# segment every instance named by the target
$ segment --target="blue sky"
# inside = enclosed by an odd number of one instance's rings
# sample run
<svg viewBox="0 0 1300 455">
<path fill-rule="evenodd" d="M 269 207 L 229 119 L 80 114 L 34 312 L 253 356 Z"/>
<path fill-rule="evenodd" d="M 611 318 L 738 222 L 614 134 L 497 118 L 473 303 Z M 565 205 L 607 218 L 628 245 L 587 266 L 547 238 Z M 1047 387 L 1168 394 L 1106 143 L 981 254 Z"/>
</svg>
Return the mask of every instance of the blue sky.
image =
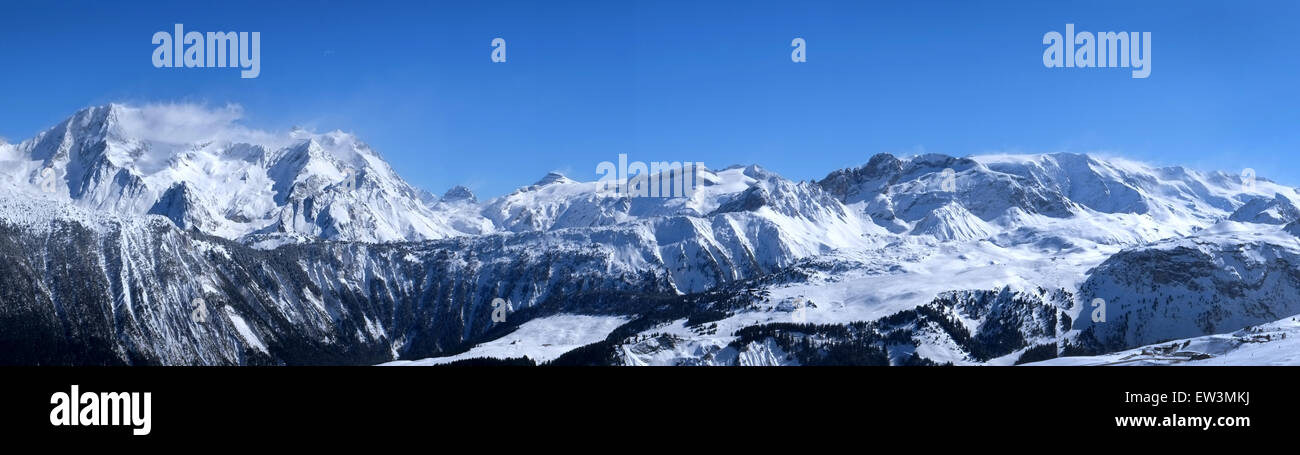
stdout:
<svg viewBox="0 0 1300 455">
<path fill-rule="evenodd" d="M 187 102 L 243 105 L 246 125 L 276 131 L 296 126 L 354 132 L 381 152 L 409 182 L 438 193 L 455 184 L 466 184 L 484 196 L 498 196 L 556 169 L 580 180 L 595 180 L 595 165 L 626 152 L 633 161 L 698 161 L 715 168 L 737 163 L 758 163 L 793 179 L 816 179 L 837 168 L 863 164 L 874 153 L 1104 152 L 1152 162 L 1237 172 L 1246 166 L 1283 183 L 1300 185 L 1300 35 L 1300 2 L 1098 1 L 1075 2 L 865 1 L 660 1 L 357 2 L 51 2 L 20 2 L 4 6 L 6 26 L 0 29 L 0 136 L 17 143 L 86 106 L 109 103 Z M 170 31 L 176 22 L 194 31 L 261 31 L 261 77 L 242 80 L 234 69 L 156 69 L 151 64 L 153 32 Z M 1048 69 L 1042 65 L 1043 33 L 1063 30 L 1068 22 L 1081 31 L 1152 31 L 1152 72 L 1148 79 L 1133 79 L 1126 69 Z M 790 62 L 790 41 L 797 36 L 808 41 L 808 62 Z M 490 41 L 497 36 L 507 39 L 507 63 L 492 64 Z"/>
</svg>

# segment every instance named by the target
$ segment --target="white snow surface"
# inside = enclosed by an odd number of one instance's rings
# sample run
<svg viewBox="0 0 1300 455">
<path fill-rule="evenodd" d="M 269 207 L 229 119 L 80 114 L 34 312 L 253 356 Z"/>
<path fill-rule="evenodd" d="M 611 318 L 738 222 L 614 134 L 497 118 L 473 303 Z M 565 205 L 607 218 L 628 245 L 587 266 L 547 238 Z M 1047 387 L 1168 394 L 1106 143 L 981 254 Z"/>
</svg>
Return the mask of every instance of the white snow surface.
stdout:
<svg viewBox="0 0 1300 455">
<path fill-rule="evenodd" d="M 570 350 L 602 340 L 620 325 L 625 323 L 629 320 L 622 317 L 561 314 L 531 320 L 520 325 L 514 332 L 492 341 L 480 344 L 461 354 L 410 361 L 393 361 L 382 365 L 389 366 L 432 366 L 472 358 L 512 358 L 527 357 L 539 363 L 552 360 Z"/>
<path fill-rule="evenodd" d="M 1300 317 L 1291 317 L 1274 322 L 1254 326 L 1228 333 L 1181 339 L 1103 355 L 1062 357 L 1044 361 L 1025 364 L 1031 366 L 1136 366 L 1159 365 L 1188 366 L 1230 365 L 1291 366 L 1300 365 Z"/>
</svg>

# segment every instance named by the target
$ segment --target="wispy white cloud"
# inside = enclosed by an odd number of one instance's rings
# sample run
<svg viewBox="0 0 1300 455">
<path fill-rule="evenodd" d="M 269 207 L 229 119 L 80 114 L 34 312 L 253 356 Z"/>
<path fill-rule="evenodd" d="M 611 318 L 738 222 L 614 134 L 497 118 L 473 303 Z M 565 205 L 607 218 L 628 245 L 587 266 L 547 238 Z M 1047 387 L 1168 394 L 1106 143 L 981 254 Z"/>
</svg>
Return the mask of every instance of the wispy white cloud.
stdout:
<svg viewBox="0 0 1300 455">
<path fill-rule="evenodd" d="M 221 142 L 234 143 L 243 142 L 273 146 L 280 145 L 290 140 L 287 135 L 273 133 L 244 126 L 239 121 L 243 116 L 243 107 L 237 104 L 214 107 L 191 103 L 152 103 L 138 106 L 121 105 L 118 120 L 124 134 L 129 137 L 159 144 L 190 144 L 208 142 Z"/>
</svg>

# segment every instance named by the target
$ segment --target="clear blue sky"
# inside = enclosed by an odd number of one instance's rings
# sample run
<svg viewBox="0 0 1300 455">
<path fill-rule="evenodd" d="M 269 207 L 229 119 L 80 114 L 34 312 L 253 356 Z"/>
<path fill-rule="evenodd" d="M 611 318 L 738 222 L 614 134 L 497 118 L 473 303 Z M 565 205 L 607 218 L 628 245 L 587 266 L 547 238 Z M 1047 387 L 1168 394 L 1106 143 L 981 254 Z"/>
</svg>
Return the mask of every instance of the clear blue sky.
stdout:
<svg viewBox="0 0 1300 455">
<path fill-rule="evenodd" d="M 835 168 L 860 165 L 877 152 L 911 154 L 920 150 L 958 155 L 998 152 L 1102 151 L 1157 163 L 1236 171 L 1248 167 L 1281 182 L 1300 185 L 1300 34 L 1300 1 L 1035 1 L 1031 2 L 825 1 L 550 1 L 430 2 L 369 0 L 357 2 L 74 2 L 6 2 L 0 40 L 0 135 L 17 143 L 83 107 L 117 101 L 135 103 L 183 101 L 243 105 L 249 126 L 279 131 L 297 125 L 354 132 L 375 147 L 412 183 L 437 193 L 463 183 L 485 196 L 498 196 L 556 169 L 582 181 L 596 179 L 595 165 L 627 152 L 632 160 L 698 160 L 712 167 L 756 162 L 796 180 L 819 178 Z M 241 80 L 236 70 L 171 70 L 152 67 L 150 36 L 179 22 L 196 31 L 261 31 L 261 77 Z M 1088 31 L 1152 31 L 1153 68 L 1149 79 L 1134 79 L 1123 69 L 1049 69 L 1042 66 L 1043 33 L 1064 30 L 1066 22 Z M 508 40 L 507 64 L 490 63 L 490 41 L 497 36 Z M 808 40 L 808 63 L 790 62 L 790 41 L 797 36 Z"/>
</svg>

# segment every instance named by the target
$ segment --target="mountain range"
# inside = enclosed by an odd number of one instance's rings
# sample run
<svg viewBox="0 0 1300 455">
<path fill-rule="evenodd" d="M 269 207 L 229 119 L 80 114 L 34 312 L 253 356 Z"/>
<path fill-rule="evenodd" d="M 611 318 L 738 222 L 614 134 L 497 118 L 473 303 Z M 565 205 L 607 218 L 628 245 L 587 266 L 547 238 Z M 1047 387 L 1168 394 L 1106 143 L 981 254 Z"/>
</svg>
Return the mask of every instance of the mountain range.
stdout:
<svg viewBox="0 0 1300 455">
<path fill-rule="evenodd" d="M 32 138 L 0 150 L 0 364 L 393 364 L 491 363 L 633 365 L 1006 364 L 1043 363 L 1253 363 L 1256 346 L 1284 339 L 1290 317 L 1300 313 L 1300 192 L 1249 173 L 1206 172 L 1083 154 L 865 156 L 861 167 L 833 170 L 816 181 L 792 181 L 756 164 L 696 170 L 696 192 L 685 198 L 630 197 L 599 191 L 599 184 L 553 173 L 503 196 L 484 201 L 462 186 L 437 196 L 408 183 L 374 150 L 350 133 L 294 130 L 281 134 L 188 122 L 183 111 L 113 104 L 85 109 Z"/>
</svg>

